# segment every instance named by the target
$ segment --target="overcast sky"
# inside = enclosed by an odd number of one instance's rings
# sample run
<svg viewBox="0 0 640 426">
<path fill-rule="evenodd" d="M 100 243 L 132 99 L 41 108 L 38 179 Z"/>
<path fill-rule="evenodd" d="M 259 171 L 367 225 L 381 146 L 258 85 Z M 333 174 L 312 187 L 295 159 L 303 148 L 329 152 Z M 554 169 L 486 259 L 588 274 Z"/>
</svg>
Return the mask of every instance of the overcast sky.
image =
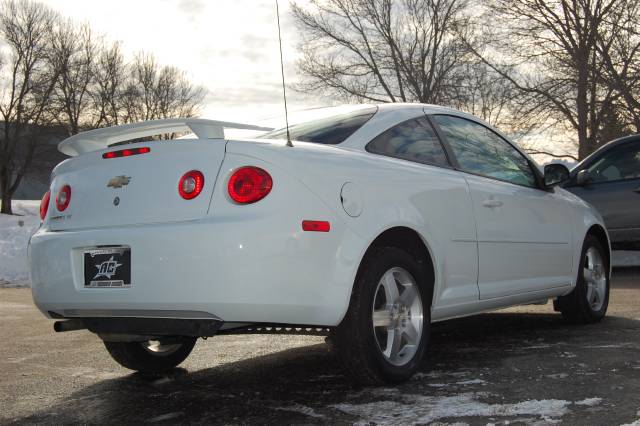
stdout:
<svg viewBox="0 0 640 426">
<path fill-rule="evenodd" d="M 108 39 L 121 41 L 123 50 L 128 57 L 141 50 L 154 54 L 160 63 L 177 66 L 186 71 L 190 80 L 207 88 L 209 92 L 201 116 L 205 118 L 241 121 L 250 121 L 282 115 L 282 96 L 275 0 L 40 0 L 58 12 L 79 22 L 88 22 L 94 31 L 105 35 Z M 296 30 L 287 0 L 280 0 L 280 9 L 287 84 L 294 83 L 297 78 L 295 64 L 297 57 L 296 42 Z M 287 97 L 291 110 L 320 106 L 322 102 L 316 97 L 305 96 L 290 89 Z"/>
</svg>

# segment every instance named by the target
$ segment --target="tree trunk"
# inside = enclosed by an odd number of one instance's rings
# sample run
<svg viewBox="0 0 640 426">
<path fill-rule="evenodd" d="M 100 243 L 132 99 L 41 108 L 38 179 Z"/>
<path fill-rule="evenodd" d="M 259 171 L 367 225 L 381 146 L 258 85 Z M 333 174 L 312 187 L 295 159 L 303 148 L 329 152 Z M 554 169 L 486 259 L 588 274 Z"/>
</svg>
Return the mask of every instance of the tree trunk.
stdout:
<svg viewBox="0 0 640 426">
<path fill-rule="evenodd" d="M 586 54 L 578 53 L 577 69 L 578 67 L 576 102 L 576 116 L 578 139 L 578 157 L 580 161 L 590 154 L 593 150 L 592 142 L 589 137 L 588 85 L 589 78 L 587 66 L 588 60 Z"/>
<path fill-rule="evenodd" d="M 5 194 L 3 191 L 2 198 L 2 206 L 0 209 L 0 213 L 5 214 L 9 214 L 9 215 L 13 214 L 12 211 L 12 198 L 10 194 L 9 193 Z"/>
<path fill-rule="evenodd" d="M 10 174 L 8 168 L 4 167 L 0 170 L 0 191 L 2 194 L 2 201 L 0 211 L 0 213 L 7 214 L 12 214 L 12 194 L 10 190 L 11 183 L 10 180 Z"/>
</svg>

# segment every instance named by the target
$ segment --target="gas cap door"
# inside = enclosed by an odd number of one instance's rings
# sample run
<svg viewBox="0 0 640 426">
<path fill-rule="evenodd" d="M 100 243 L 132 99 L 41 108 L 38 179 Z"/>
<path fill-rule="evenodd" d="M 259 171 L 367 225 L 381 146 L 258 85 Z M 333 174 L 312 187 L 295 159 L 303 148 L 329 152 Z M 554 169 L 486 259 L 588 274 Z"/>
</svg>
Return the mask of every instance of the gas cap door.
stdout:
<svg viewBox="0 0 640 426">
<path fill-rule="evenodd" d="M 363 202 L 361 192 L 356 184 L 348 182 L 343 185 L 341 192 L 341 200 L 343 208 L 348 215 L 352 217 L 358 217 L 362 212 L 363 206 Z"/>
</svg>

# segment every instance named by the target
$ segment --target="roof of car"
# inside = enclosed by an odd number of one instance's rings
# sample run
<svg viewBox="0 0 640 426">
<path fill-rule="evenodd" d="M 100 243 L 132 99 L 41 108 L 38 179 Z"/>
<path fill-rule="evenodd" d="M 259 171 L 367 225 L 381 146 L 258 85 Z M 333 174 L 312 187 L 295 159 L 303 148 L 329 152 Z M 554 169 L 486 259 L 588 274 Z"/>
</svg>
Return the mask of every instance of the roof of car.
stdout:
<svg viewBox="0 0 640 426">
<path fill-rule="evenodd" d="M 454 109 L 437 105 L 432 104 L 416 103 L 381 103 L 375 105 L 381 110 L 387 111 L 392 110 L 409 109 L 424 110 L 428 113 L 445 112 L 449 112 L 459 114 L 463 112 Z"/>
<path fill-rule="evenodd" d="M 618 138 L 604 144 L 597 149 L 578 163 L 572 168 L 572 173 L 576 173 L 584 167 L 584 165 L 590 164 L 593 159 L 601 154 L 602 152 L 607 151 L 619 145 L 631 142 L 636 142 L 640 141 L 640 132 L 639 134 L 635 134 Z"/>
</svg>

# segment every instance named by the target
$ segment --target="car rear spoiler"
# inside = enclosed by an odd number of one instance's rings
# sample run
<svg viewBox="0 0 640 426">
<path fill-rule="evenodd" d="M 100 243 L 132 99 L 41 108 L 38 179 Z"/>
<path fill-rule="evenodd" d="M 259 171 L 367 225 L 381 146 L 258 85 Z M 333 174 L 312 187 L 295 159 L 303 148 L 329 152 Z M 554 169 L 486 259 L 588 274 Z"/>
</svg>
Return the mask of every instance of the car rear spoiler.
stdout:
<svg viewBox="0 0 640 426">
<path fill-rule="evenodd" d="M 59 143 L 58 150 L 66 155 L 75 156 L 85 153 L 103 149 L 120 142 L 163 134 L 180 133 L 194 133 L 199 139 L 224 139 L 224 128 L 263 131 L 273 130 L 273 128 L 230 122 L 189 118 L 171 119 L 153 120 L 104 128 L 100 128 L 80 133 L 72 136 Z"/>
</svg>

